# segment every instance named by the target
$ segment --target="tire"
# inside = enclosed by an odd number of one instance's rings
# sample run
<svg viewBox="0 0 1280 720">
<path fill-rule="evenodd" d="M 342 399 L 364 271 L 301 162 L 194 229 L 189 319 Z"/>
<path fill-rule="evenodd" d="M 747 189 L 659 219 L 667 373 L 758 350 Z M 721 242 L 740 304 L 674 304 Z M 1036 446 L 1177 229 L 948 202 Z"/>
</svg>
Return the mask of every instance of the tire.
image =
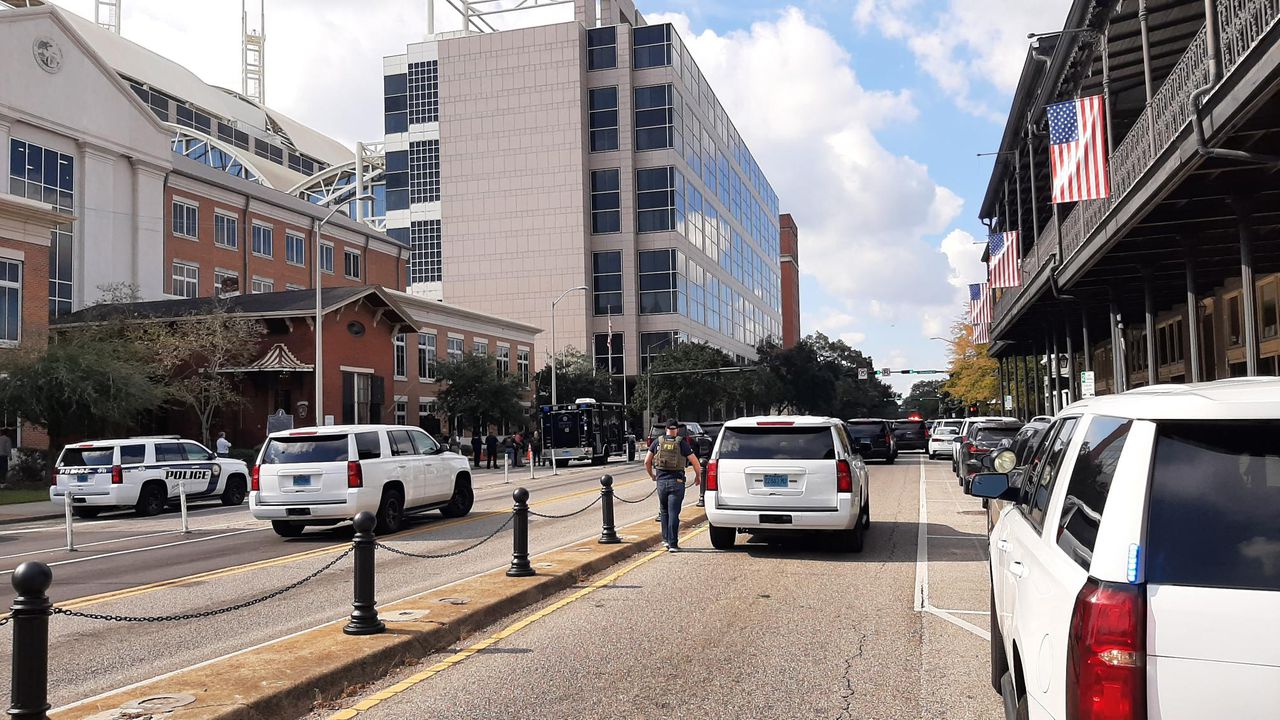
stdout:
<svg viewBox="0 0 1280 720">
<path fill-rule="evenodd" d="M 395 488 L 385 489 L 376 517 L 375 534 L 380 536 L 394 533 L 400 530 L 404 522 L 404 497 L 402 491 Z"/>
<path fill-rule="evenodd" d="M 271 525 L 273 530 L 277 535 L 287 538 L 292 538 L 301 536 L 306 526 L 300 522 L 283 520 L 272 520 Z"/>
<path fill-rule="evenodd" d="M 556 459 L 554 462 L 556 468 L 564 468 L 568 466 L 569 461 L 562 459 Z"/>
<path fill-rule="evenodd" d="M 607 456 L 593 456 L 590 461 L 592 466 L 601 466 L 606 464 L 606 460 Z"/>
<path fill-rule="evenodd" d="M 1007 657 L 1004 648 L 1002 635 L 998 625 L 994 602 L 993 591 L 990 596 L 990 661 L 991 683 L 994 690 L 998 695 L 1002 694 L 1001 681 L 1004 676 L 1009 670 Z"/>
<path fill-rule="evenodd" d="M 161 483 L 151 483 L 143 486 L 140 492 L 139 498 L 135 506 L 136 513 L 140 516 L 149 517 L 158 515 L 164 511 L 168 504 L 168 499 L 165 485 Z"/>
<path fill-rule="evenodd" d="M 718 550 L 729 550 L 733 548 L 735 544 L 736 534 L 736 528 L 728 527 L 720 527 L 709 525 L 709 533 L 712 546 Z"/>
<path fill-rule="evenodd" d="M 471 511 L 474 503 L 474 493 L 469 479 L 459 477 L 455 482 L 454 492 L 447 505 L 441 508 L 441 514 L 446 518 L 457 518 L 465 516 Z"/>
<path fill-rule="evenodd" d="M 225 506 L 238 506 L 243 504 L 247 494 L 247 488 L 244 480 L 241 476 L 237 475 L 228 479 L 226 487 L 220 497 L 221 504 Z"/>
<path fill-rule="evenodd" d="M 864 501 L 860 516 L 861 527 L 864 531 L 870 528 L 871 524 L 870 511 L 870 506 L 869 489 L 867 495 Z"/>
<path fill-rule="evenodd" d="M 72 512 L 75 517 L 83 519 L 92 519 L 98 517 L 101 511 L 101 508 L 81 507 L 73 507 Z"/>
<path fill-rule="evenodd" d="M 897 458 L 897 454 L 895 453 L 888 456 L 885 461 L 885 464 L 891 465 L 894 464 Z"/>
<path fill-rule="evenodd" d="M 862 553 L 864 543 L 863 522 L 860 520 L 855 522 L 855 526 L 849 530 L 841 531 L 841 548 L 844 552 L 855 553 Z"/>
</svg>

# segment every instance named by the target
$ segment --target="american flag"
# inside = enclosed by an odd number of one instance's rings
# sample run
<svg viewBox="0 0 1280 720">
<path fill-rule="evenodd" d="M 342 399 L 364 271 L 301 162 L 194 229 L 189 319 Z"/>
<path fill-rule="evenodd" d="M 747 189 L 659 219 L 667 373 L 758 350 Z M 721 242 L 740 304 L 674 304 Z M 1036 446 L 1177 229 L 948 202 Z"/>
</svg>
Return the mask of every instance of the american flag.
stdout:
<svg viewBox="0 0 1280 720">
<path fill-rule="evenodd" d="M 994 233 L 989 236 L 988 264 L 990 288 L 1006 288 L 1017 287 L 1021 285 L 1019 233 L 1015 231 L 1002 233 Z"/>
<path fill-rule="evenodd" d="M 989 323 L 992 321 L 992 309 L 990 291 L 987 283 L 969 284 L 970 294 L 969 315 L 970 323 L 974 325 Z"/>
<path fill-rule="evenodd" d="M 989 333 L 989 324 L 985 323 L 980 323 L 973 325 L 974 335 L 974 342 L 978 344 L 987 344 L 990 342 Z"/>
<path fill-rule="evenodd" d="M 1103 95 L 1097 95 L 1050 105 L 1046 108 L 1050 134 L 1050 147 L 1052 178 L 1052 202 L 1061 203 L 1105 198 L 1109 195 Z"/>
</svg>

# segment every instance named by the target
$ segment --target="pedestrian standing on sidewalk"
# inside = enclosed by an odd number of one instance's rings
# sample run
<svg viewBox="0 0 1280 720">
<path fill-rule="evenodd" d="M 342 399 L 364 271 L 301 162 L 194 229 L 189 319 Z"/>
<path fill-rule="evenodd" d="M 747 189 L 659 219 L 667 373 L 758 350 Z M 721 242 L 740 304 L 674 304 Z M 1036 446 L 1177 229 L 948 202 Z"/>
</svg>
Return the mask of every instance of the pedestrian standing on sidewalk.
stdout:
<svg viewBox="0 0 1280 720">
<path fill-rule="evenodd" d="M 498 439 L 491 429 L 486 439 L 487 461 L 487 468 L 494 469 L 497 467 L 496 458 L 498 447 Z"/>
<path fill-rule="evenodd" d="M 532 441 L 532 457 L 534 465 L 538 467 L 542 467 L 542 439 L 540 431 L 536 430 L 532 434 L 531 443 Z"/>
<path fill-rule="evenodd" d="M 216 454 L 221 457 L 229 457 L 232 445 L 227 438 L 225 431 L 219 433 L 216 443 Z"/>
<path fill-rule="evenodd" d="M 12 442 L 8 435 L 0 430 L 0 482 L 6 482 L 10 459 L 13 447 Z"/>
<path fill-rule="evenodd" d="M 473 451 L 474 460 L 476 469 L 480 469 L 481 465 L 481 461 L 483 442 L 481 438 L 480 432 L 477 428 L 473 433 L 471 444 Z"/>
<path fill-rule="evenodd" d="M 657 484 L 657 492 L 660 504 L 663 541 L 669 552 L 679 552 L 679 517 L 685 496 L 686 465 L 694 467 L 695 482 L 700 482 L 701 464 L 686 438 L 678 436 L 680 425 L 676 420 L 669 420 L 666 426 L 666 433 L 653 442 L 645 458 L 645 470 Z"/>
</svg>

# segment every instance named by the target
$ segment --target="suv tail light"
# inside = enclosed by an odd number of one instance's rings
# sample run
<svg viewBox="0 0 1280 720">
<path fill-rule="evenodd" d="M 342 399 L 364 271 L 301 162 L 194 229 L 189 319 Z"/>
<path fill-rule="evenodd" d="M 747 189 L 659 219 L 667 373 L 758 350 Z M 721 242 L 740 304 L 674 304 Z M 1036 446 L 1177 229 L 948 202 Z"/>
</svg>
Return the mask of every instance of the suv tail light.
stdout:
<svg viewBox="0 0 1280 720">
<path fill-rule="evenodd" d="M 250 487 L 251 491 L 260 491 L 260 465 L 255 464 L 251 470 L 251 483 Z"/>
<path fill-rule="evenodd" d="M 123 484 L 124 480 L 123 475 L 123 470 L 121 465 L 113 465 L 111 468 L 111 484 L 116 485 Z"/>
<path fill-rule="evenodd" d="M 718 491 L 718 461 L 712 460 L 706 464 L 706 470 L 705 491 Z"/>
<path fill-rule="evenodd" d="M 58 479 L 59 473 L 55 468 L 51 475 L 51 486 L 56 487 L 58 483 Z"/>
<path fill-rule="evenodd" d="M 1146 719 L 1145 644 L 1145 600 L 1143 586 L 1099 581 L 1090 577 L 1078 594 L 1073 610 L 1068 639 L 1067 684 L 1066 693 L 1067 717 L 1073 720 L 1142 720 Z"/>
<path fill-rule="evenodd" d="M 853 489 L 851 468 L 848 460 L 837 460 L 836 466 L 837 476 L 837 485 L 836 489 L 838 493 L 852 493 Z"/>
<path fill-rule="evenodd" d="M 349 461 L 347 465 L 347 480 L 349 488 L 359 488 L 363 487 L 363 478 L 361 464 L 357 461 Z"/>
</svg>

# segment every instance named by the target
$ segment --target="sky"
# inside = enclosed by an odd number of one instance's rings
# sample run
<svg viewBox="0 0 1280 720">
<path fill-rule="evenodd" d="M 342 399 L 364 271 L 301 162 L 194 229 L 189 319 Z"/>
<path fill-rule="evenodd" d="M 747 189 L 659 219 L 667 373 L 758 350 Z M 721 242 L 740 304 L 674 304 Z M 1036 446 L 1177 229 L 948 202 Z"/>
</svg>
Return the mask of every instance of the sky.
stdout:
<svg viewBox="0 0 1280 720">
<path fill-rule="evenodd" d="M 781 211 L 791 213 L 799 226 L 802 330 L 840 338 L 873 357 L 877 368 L 945 369 L 948 345 L 930 337 L 945 337 L 967 302 L 967 284 L 986 279 L 980 259 L 985 231 L 977 216 L 993 160 L 976 154 L 996 150 L 1027 49 L 1027 33 L 1060 30 L 1071 0 L 638 0 L 647 21 L 673 23 L 779 196 Z M 382 139 L 381 59 L 425 38 L 427 0 L 266 0 L 266 102 L 270 106 L 348 144 Z M 122 35 L 188 67 L 208 83 L 240 89 L 240 2 L 207 0 L 196 13 L 183 11 L 171 0 L 125 0 Z M 436 0 L 436 31 L 458 29 L 462 22 L 443 0 Z M 92 18 L 94 0 L 55 0 L 55 4 Z M 905 394 L 915 380 L 944 376 L 892 375 L 891 384 Z M 537 11 L 550 20 L 563 20 L 563 7 Z M 521 14 L 505 15 L 508 25 Z"/>
</svg>

